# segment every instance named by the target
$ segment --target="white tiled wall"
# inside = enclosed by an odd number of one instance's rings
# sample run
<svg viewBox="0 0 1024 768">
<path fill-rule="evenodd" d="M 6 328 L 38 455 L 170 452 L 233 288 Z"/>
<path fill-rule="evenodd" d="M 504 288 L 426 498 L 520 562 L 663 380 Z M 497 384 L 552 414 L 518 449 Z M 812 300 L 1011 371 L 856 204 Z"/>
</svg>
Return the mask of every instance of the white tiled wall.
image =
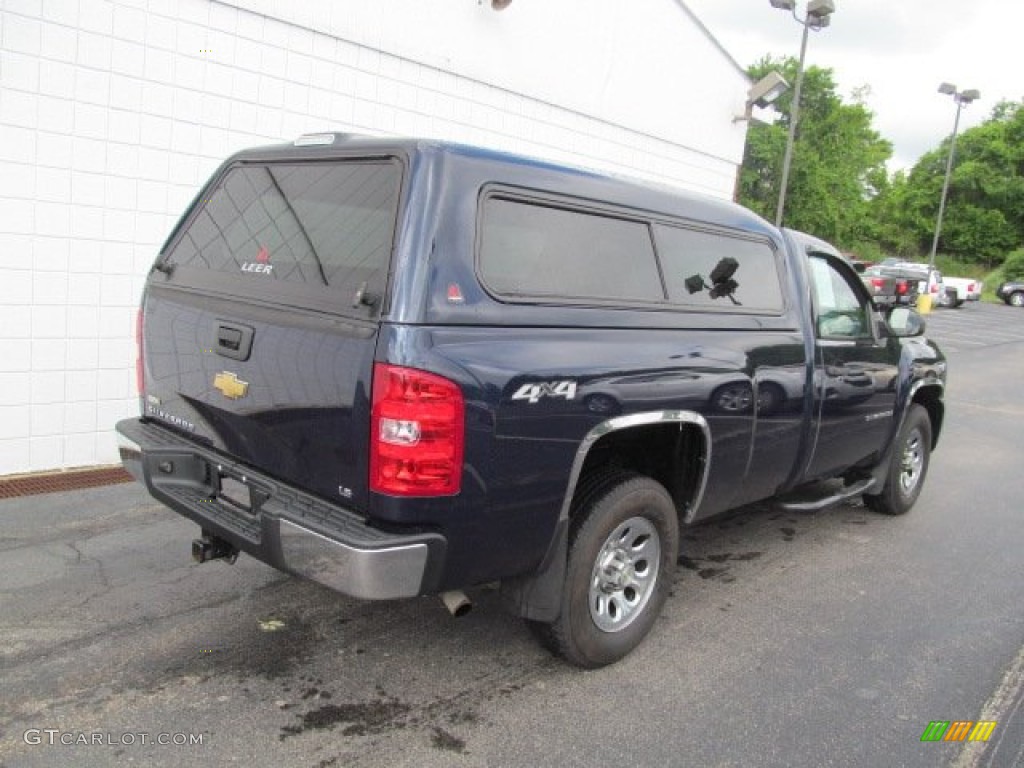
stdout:
<svg viewBox="0 0 1024 768">
<path fill-rule="evenodd" d="M 728 197 L 736 164 L 475 81 L 212 0 L 0 0 L 0 474 L 117 462 L 112 423 L 137 411 L 134 375 L 134 316 L 145 273 L 162 241 L 203 180 L 225 156 L 236 149 L 325 129 L 432 136 L 498 147 L 674 183 Z"/>
</svg>

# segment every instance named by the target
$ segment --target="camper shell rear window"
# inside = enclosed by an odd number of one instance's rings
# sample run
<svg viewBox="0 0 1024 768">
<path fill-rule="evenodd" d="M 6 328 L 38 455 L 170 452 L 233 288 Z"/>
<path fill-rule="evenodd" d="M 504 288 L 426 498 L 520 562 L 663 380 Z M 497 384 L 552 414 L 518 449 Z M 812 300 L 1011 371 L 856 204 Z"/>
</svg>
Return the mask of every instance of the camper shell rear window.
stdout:
<svg viewBox="0 0 1024 768">
<path fill-rule="evenodd" d="M 359 308 L 361 297 L 381 297 L 385 288 L 394 239 L 402 173 L 400 162 L 392 159 L 333 159 L 326 161 L 239 163 L 228 168 L 207 192 L 170 245 L 161 263 L 170 268 L 170 279 L 182 284 L 256 298 L 272 297 L 279 302 L 324 309 Z"/>
</svg>

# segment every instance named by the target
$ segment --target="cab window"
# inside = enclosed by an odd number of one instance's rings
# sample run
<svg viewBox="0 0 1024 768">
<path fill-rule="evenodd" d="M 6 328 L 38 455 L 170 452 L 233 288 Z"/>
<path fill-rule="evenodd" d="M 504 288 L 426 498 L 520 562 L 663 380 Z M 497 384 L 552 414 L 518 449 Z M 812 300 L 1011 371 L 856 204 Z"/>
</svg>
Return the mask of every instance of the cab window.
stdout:
<svg viewBox="0 0 1024 768">
<path fill-rule="evenodd" d="M 654 228 L 659 255 L 663 267 L 670 303 L 688 308 L 701 309 L 730 309 L 737 306 L 752 312 L 779 314 L 783 311 L 784 302 L 776 254 L 767 241 L 743 239 L 715 232 L 705 232 L 682 227 L 657 224 Z"/>
<path fill-rule="evenodd" d="M 842 273 L 826 258 L 812 255 L 809 260 L 815 307 L 817 335 L 822 338 L 841 339 L 857 339 L 871 336 L 870 316 L 867 305 Z"/>
</svg>

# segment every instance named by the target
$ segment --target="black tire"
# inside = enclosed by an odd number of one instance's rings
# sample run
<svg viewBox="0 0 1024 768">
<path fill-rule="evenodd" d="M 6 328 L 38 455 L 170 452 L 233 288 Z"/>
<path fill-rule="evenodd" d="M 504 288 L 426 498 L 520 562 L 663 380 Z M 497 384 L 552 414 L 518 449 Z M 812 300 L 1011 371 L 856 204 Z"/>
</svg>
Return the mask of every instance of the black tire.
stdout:
<svg viewBox="0 0 1024 768">
<path fill-rule="evenodd" d="M 623 473 L 609 479 L 583 505 L 572 522 L 566 576 L 562 591 L 560 616 L 553 623 L 530 622 L 531 628 L 545 647 L 575 665 L 586 668 L 598 668 L 620 660 L 641 642 L 653 626 L 669 593 L 678 553 L 678 519 L 673 501 L 662 485 L 648 477 Z"/>
<path fill-rule="evenodd" d="M 1008 297 L 1007 302 L 1010 305 L 1016 307 L 1024 307 L 1024 292 L 1017 291 L 1014 292 Z"/>
<path fill-rule="evenodd" d="M 960 309 L 964 304 L 966 300 L 957 300 L 954 306 L 954 308 Z"/>
<path fill-rule="evenodd" d="M 931 421 L 926 410 L 918 404 L 912 404 L 896 440 L 885 484 L 878 495 L 865 494 L 863 498 L 865 505 L 876 512 L 892 515 L 901 515 L 910 510 L 916 501 L 923 487 L 929 466 L 932 441 Z"/>
<path fill-rule="evenodd" d="M 772 382 L 760 382 L 758 386 L 758 395 L 757 399 L 758 413 L 761 415 L 769 415 L 774 413 L 780 409 L 786 399 L 786 394 L 781 386 Z"/>
</svg>

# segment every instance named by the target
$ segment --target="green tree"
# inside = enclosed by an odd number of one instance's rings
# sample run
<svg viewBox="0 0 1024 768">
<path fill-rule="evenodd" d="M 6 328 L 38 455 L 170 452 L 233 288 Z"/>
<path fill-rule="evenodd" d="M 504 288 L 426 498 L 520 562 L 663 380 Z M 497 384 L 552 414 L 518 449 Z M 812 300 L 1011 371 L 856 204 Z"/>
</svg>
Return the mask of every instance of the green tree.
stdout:
<svg viewBox="0 0 1024 768">
<path fill-rule="evenodd" d="M 910 183 L 906 174 L 902 171 L 897 171 L 871 202 L 871 219 L 874 223 L 876 243 L 879 250 L 885 253 L 909 260 L 916 260 L 920 256 L 921 246 L 917 233 L 927 226 L 925 219 L 919 217 L 920 205 L 914 200 L 915 188 Z"/>
<path fill-rule="evenodd" d="M 1011 252 L 1006 258 L 1003 263 L 1002 270 L 1004 275 L 1007 280 L 1016 281 L 1024 280 L 1024 247 Z"/>
<path fill-rule="evenodd" d="M 939 245 L 940 251 L 963 261 L 993 266 L 999 263 L 1007 252 L 1024 241 L 1024 103 L 999 102 L 985 123 L 964 131 L 958 139 Z M 887 189 L 874 200 L 872 206 L 880 242 L 887 249 L 907 256 L 927 254 L 931 247 L 950 145 L 948 137 L 938 148 L 925 154 L 908 174 L 895 176 Z"/>
<path fill-rule="evenodd" d="M 878 227 L 871 215 L 870 200 L 888 186 L 885 163 L 892 154 L 892 146 L 872 128 L 873 115 L 863 104 L 864 89 L 856 93 L 854 103 L 846 103 L 839 97 L 832 70 L 813 67 L 806 68 L 783 224 L 829 240 L 841 248 L 853 248 L 859 243 L 873 243 L 879 239 Z M 774 124 L 753 123 L 749 128 L 745 155 L 740 177 L 740 201 L 766 218 L 774 219 L 788 130 L 792 91 L 775 102 L 782 118 Z M 748 73 L 754 81 L 777 69 L 790 83 L 795 82 L 798 62 L 793 58 L 777 59 L 766 57 L 751 67 Z"/>
</svg>

